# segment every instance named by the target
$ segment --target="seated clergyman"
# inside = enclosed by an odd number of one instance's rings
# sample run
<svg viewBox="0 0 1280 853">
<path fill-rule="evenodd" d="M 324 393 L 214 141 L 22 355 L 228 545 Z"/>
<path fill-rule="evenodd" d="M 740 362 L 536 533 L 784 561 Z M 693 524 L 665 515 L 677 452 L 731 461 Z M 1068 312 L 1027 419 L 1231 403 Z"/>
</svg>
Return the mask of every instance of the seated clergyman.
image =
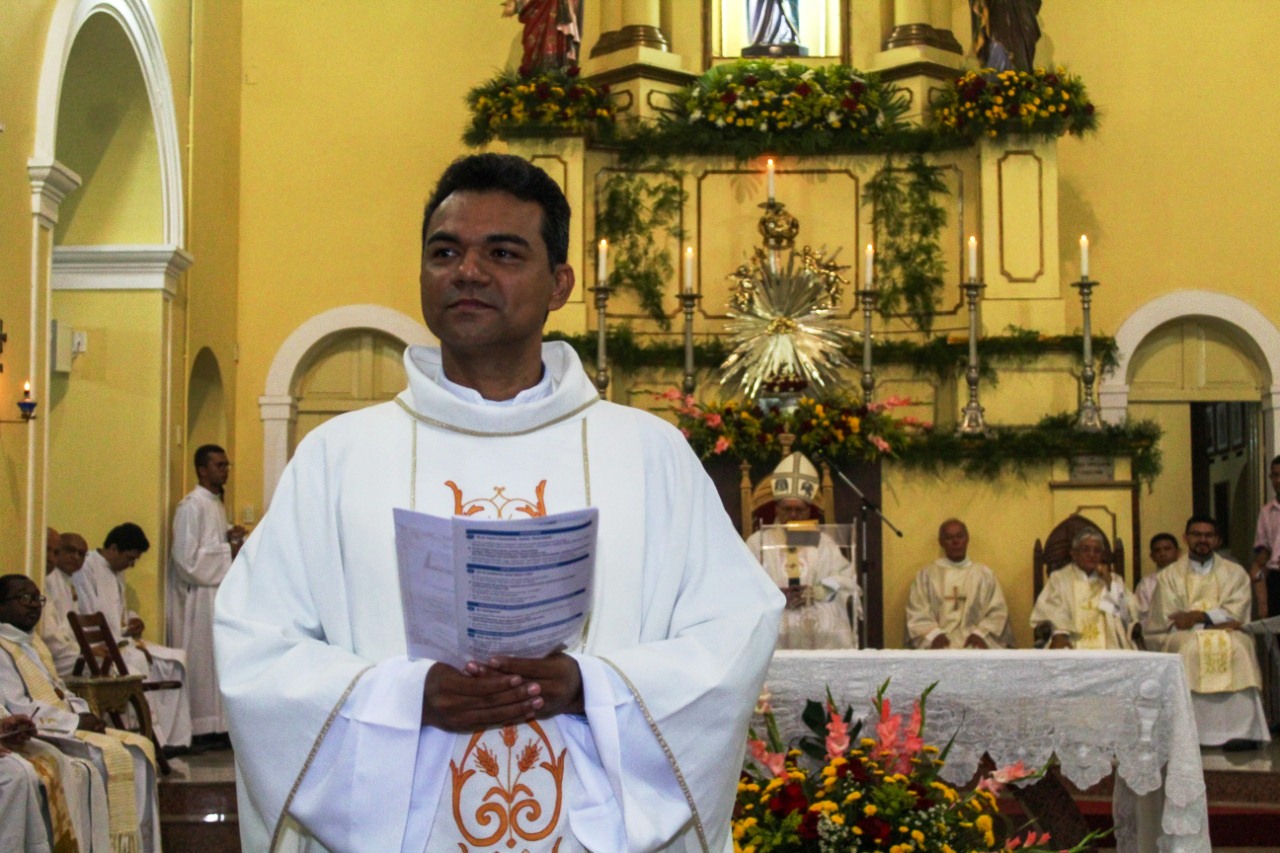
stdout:
<svg viewBox="0 0 1280 853">
<path fill-rule="evenodd" d="M 854 648 L 858 644 L 852 630 L 849 609 L 858 612 L 858 589 L 850 562 L 829 535 L 819 532 L 813 545 L 794 546 L 788 541 L 789 531 L 777 526 L 756 531 L 747 540 L 747 546 L 761 563 L 771 579 L 788 598 L 779 629 L 778 648 Z M 804 455 L 796 452 L 782 461 L 770 477 L 771 490 L 775 501 L 775 525 L 799 526 L 810 519 L 820 491 L 818 471 Z"/>
<path fill-rule="evenodd" d="M 1155 571 L 1143 577 L 1134 590 L 1135 601 L 1138 608 L 1140 623 L 1145 623 L 1149 616 L 1155 591 L 1159 571 L 1178 560 L 1182 553 L 1177 539 L 1172 533 L 1162 532 L 1154 535 L 1150 541 L 1150 558 L 1156 567 Z"/>
<path fill-rule="evenodd" d="M 1136 649 L 1129 633 L 1137 618 L 1136 604 L 1121 579 L 1112 572 L 1110 565 L 1104 562 L 1106 551 L 1102 535 L 1096 529 L 1086 528 L 1074 536 L 1071 548 L 1072 562 L 1051 573 L 1033 608 L 1030 620 L 1033 629 L 1046 623 L 1052 632 L 1048 648 L 1111 649 Z"/>
<path fill-rule="evenodd" d="M 1014 642 L 1004 595 L 993 571 L 985 565 L 974 562 L 968 556 L 969 533 L 964 522 L 953 518 L 943 522 L 938 531 L 938 542 L 945 554 L 919 571 L 910 589 L 906 613 L 907 642 L 909 647 L 932 649 L 959 648 L 1009 648 Z"/>
<path fill-rule="evenodd" d="M 1159 572 L 1150 614 L 1143 625 L 1150 650 L 1178 653 L 1182 657 L 1190 686 L 1200 743 L 1206 746 L 1223 745 L 1231 741 L 1263 742 L 1271 740 L 1260 699 L 1260 670 L 1252 640 L 1238 629 L 1249 620 L 1251 605 L 1250 578 L 1242 566 L 1214 552 L 1220 541 L 1216 521 L 1206 516 L 1193 516 L 1184 527 L 1187 554 Z"/>
<path fill-rule="evenodd" d="M 64 736 L 58 747 L 71 754 L 91 760 L 107 782 L 111 841 L 113 849 L 150 851 L 159 849 L 159 829 L 153 746 L 150 741 L 134 734 L 107 728 L 83 700 L 73 695 L 58 677 L 50 653 L 35 630 L 46 600 L 34 583 L 23 574 L 0 575 L 0 700 L 9 713 L 26 715 L 42 731 Z"/>
</svg>

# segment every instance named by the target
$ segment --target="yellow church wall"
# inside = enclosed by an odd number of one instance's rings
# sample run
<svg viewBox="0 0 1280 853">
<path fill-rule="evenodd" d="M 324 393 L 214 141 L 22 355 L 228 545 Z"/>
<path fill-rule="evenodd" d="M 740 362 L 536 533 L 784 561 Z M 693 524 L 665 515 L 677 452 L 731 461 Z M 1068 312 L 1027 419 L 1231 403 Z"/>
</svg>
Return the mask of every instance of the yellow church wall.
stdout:
<svg viewBox="0 0 1280 853">
<path fill-rule="evenodd" d="M 1078 277 L 1076 240 L 1084 232 L 1091 238 L 1091 276 L 1104 283 L 1094 295 L 1095 329 L 1113 333 L 1125 317 L 1157 294 L 1190 288 L 1233 293 L 1270 316 L 1280 284 L 1280 244 L 1273 239 L 1272 213 L 1280 204 L 1280 184 L 1269 178 L 1280 150 L 1274 130 L 1280 95 L 1267 76 L 1248 73 L 1250 60 L 1273 52 L 1276 5 L 1268 0 L 1241 0 L 1208 6 L 1192 0 L 1044 3 L 1040 17 L 1055 59 L 1083 77 L 1101 111 L 1101 131 L 1085 140 L 1065 139 L 1059 144 L 1061 226 L 1059 240 L 1065 280 Z M 1079 327 L 1078 304 L 1067 298 L 1067 328 Z"/>
<path fill-rule="evenodd" d="M 166 304 L 157 291 L 57 291 L 52 298 L 55 318 L 87 333 L 91 346 L 75 359 L 70 374 L 54 374 L 44 416 L 49 420 L 50 462 L 48 520 L 57 530 L 80 532 L 92 547 L 99 547 L 108 530 L 125 520 L 141 525 L 153 546 L 127 575 L 131 601 L 149 625 L 153 639 L 161 638 L 161 578 L 165 565 L 162 530 L 169 525 L 163 483 L 161 400 Z"/>
<path fill-rule="evenodd" d="M 464 91 L 507 64 L 521 31 L 517 22 L 500 18 L 498 4 L 423 4 L 409 0 L 353 4 L 282 0 L 245 6 L 242 23 L 244 68 L 241 111 L 238 338 L 240 359 L 237 379 L 235 503 L 261 505 L 262 427 L 257 403 L 272 359 L 285 338 L 307 319 L 333 307 L 377 302 L 418 318 L 419 233 L 422 207 L 437 175 L 464 150 L 459 140 L 467 120 Z"/>
<path fill-rule="evenodd" d="M 5 57 L 4 102 L 0 117 L 5 130 L 0 137 L 0 235 L 0 316 L 7 339 L 0 355 L 0 420 L 15 420 L 19 414 L 15 401 L 21 397 L 23 381 L 32 378 L 31 305 L 32 242 L 31 187 L 27 175 L 27 160 L 31 155 L 34 137 L 36 93 L 39 64 L 51 9 L 48 3 L 0 5 L 0 56 Z M 0 531 L 0 573 L 21 572 L 28 544 L 24 537 L 30 508 L 27 499 L 28 455 L 31 442 L 40 439 L 40 420 L 27 424 L 0 424 Z"/>
</svg>

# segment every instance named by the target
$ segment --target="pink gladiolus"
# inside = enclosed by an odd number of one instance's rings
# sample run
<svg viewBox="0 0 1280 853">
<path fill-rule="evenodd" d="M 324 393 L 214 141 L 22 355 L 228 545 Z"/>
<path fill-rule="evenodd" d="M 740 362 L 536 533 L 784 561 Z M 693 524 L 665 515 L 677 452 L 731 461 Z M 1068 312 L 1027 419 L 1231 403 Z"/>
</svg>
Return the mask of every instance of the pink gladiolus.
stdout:
<svg viewBox="0 0 1280 853">
<path fill-rule="evenodd" d="M 783 777 L 785 770 L 785 753 L 771 753 L 767 751 L 765 743 L 761 740 L 748 739 L 748 747 L 751 758 L 763 767 L 774 777 Z"/>
<path fill-rule="evenodd" d="M 682 427 L 681 426 L 680 431 L 686 439 L 689 439 L 691 435 L 690 431 L 686 428 Z"/>
<path fill-rule="evenodd" d="M 1024 761 L 1020 760 L 1014 764 L 993 771 L 990 775 L 979 782 L 978 789 L 988 791 L 992 794 L 998 796 L 1007 784 L 1030 776 L 1033 772 L 1025 768 Z"/>
<path fill-rule="evenodd" d="M 673 401 L 681 399 L 682 393 L 678 388 L 670 388 L 657 397 L 663 399 Z"/>
<path fill-rule="evenodd" d="M 709 428 L 717 428 L 721 426 L 723 422 L 722 416 L 717 413 L 710 413 L 705 416 L 705 422 Z"/>
<path fill-rule="evenodd" d="M 884 453 L 890 452 L 891 448 L 888 442 L 878 435 L 873 434 L 868 436 L 868 440 L 880 451 Z"/>
<path fill-rule="evenodd" d="M 850 739 L 848 727 L 841 717 L 832 710 L 827 727 L 826 747 L 828 760 L 844 755 L 850 749 Z"/>
<path fill-rule="evenodd" d="M 719 455 L 729 448 L 731 443 L 729 439 L 724 436 L 720 436 L 717 440 L 712 452 Z"/>
</svg>

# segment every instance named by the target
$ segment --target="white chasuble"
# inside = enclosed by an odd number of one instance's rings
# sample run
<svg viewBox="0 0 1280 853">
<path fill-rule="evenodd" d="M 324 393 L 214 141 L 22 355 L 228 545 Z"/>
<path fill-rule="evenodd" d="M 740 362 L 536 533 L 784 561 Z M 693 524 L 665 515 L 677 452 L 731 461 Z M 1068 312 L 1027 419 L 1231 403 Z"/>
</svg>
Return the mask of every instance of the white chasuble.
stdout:
<svg viewBox="0 0 1280 853">
<path fill-rule="evenodd" d="M 1042 623 L 1049 623 L 1055 633 L 1066 634 L 1076 649 L 1136 649 L 1128 631 L 1136 619 L 1136 605 L 1119 577 L 1113 575 L 1110 587 L 1105 587 L 1097 575 L 1087 574 L 1073 563 L 1051 572 L 1034 606 L 1030 620 L 1033 628 Z"/>
<path fill-rule="evenodd" d="M 816 547 L 784 548 L 784 532 L 774 527 L 754 532 L 747 540 L 747 546 L 760 562 L 771 580 L 778 587 L 786 587 L 792 577 L 809 590 L 812 601 L 799 607 L 784 610 L 777 648 L 798 649 L 857 648 L 848 610 L 851 603 L 856 613 L 859 606 L 858 590 L 851 565 L 832 538 L 823 532 Z"/>
<path fill-rule="evenodd" d="M 678 431 L 646 413 L 601 401 L 571 348 L 545 343 L 542 357 L 553 388 L 548 396 L 500 407 L 467 402 L 440 388 L 439 350 L 413 347 L 404 356 L 410 386 L 396 401 L 337 417 L 308 434 L 284 473 L 267 512 L 218 594 L 216 636 L 220 679 L 236 747 L 242 840 L 245 849 L 563 851 L 732 850 L 729 822 L 748 723 L 773 647 L 783 597 L 759 569 L 725 513 L 713 486 Z M 585 716 L 561 715 L 529 725 L 456 735 L 421 725 L 424 678 L 433 661 L 407 659 L 391 512 L 399 507 L 445 516 L 465 512 L 503 518 L 589 506 L 600 510 L 599 548 L 590 621 L 582 649 L 571 651 L 582 672 Z"/>
<path fill-rule="evenodd" d="M 933 563 L 921 569 L 914 580 L 908 596 L 906 627 L 908 647 L 929 648 L 937 636 L 946 635 L 953 649 L 962 649 L 971 635 L 976 634 L 991 647 L 1011 647 L 1014 641 L 1005 599 L 998 581 L 990 568 L 967 559 L 960 565 L 941 557 Z"/>
</svg>

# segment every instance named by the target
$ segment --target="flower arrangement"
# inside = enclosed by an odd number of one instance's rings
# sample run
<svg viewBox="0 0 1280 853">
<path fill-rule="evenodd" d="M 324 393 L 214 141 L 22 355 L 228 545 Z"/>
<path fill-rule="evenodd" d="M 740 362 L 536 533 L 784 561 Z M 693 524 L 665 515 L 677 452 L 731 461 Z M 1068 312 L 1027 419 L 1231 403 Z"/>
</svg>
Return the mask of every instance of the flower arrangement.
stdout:
<svg viewBox="0 0 1280 853">
<path fill-rule="evenodd" d="M 616 129 L 616 118 L 609 96 L 609 87 L 605 84 L 596 85 L 581 78 L 579 67 L 507 70 L 469 91 L 466 100 L 473 117 L 463 137 L 464 144 L 478 148 L 497 137 L 546 136 L 566 133 L 586 134 L 598 139 L 611 139 Z"/>
<path fill-rule="evenodd" d="M 775 461 L 782 456 L 782 434 L 794 436 L 791 447 L 812 456 L 819 455 L 838 463 L 892 456 L 906 448 L 916 436 L 932 429 L 932 425 L 910 416 L 899 418 L 891 414 L 894 409 L 914 404 L 910 399 L 894 397 L 864 405 L 843 394 L 823 400 L 800 396 L 793 407 L 766 407 L 755 403 L 730 401 L 702 403 L 674 388 L 657 396 L 671 403 L 679 427 L 696 453 L 703 459 L 725 455 L 757 465 Z"/>
<path fill-rule="evenodd" d="M 795 62 L 760 59 L 744 59 L 713 67 L 682 91 L 672 96 L 674 111 L 649 132 L 640 134 L 634 142 L 656 154 L 682 151 L 729 154 L 745 158 L 768 152 L 779 154 L 811 154 L 873 150 L 888 133 L 906 130 L 901 118 L 907 107 L 905 96 L 882 83 L 877 74 L 865 73 L 846 65 L 809 66 Z"/>
<path fill-rule="evenodd" d="M 1019 762 L 988 775 L 970 792 L 959 790 L 938 778 L 948 752 L 922 742 L 926 700 L 932 686 L 915 702 L 909 718 L 893 714 L 884 682 L 874 698 L 874 737 L 860 737 L 862 720 L 854 721 L 852 707 L 839 714 L 829 692 L 824 703 L 808 701 L 802 718 L 813 733 L 802 738 L 797 748 L 789 749 L 782 743 L 766 693 L 757 709 L 766 723 L 766 740 L 749 731 L 748 757 L 739 783 L 732 825 L 735 853 L 851 853 L 859 851 L 966 853 L 973 851 L 1043 851 L 1049 834 L 1030 831 L 1007 834 L 996 798 L 1006 783 L 1039 776 Z M 1092 833 L 1071 851 L 1085 850 L 1097 835 Z"/>
<path fill-rule="evenodd" d="M 972 140 L 980 136 L 996 137 L 1014 133 L 1060 136 L 1067 133 L 1080 136 L 1097 128 L 1097 114 L 1080 77 L 1068 73 L 1064 67 L 1058 66 L 1050 72 L 1040 67 L 1031 72 L 1012 70 L 997 72 L 990 68 L 966 73 L 942 93 L 933 111 L 933 125 L 942 134 Z"/>
</svg>

